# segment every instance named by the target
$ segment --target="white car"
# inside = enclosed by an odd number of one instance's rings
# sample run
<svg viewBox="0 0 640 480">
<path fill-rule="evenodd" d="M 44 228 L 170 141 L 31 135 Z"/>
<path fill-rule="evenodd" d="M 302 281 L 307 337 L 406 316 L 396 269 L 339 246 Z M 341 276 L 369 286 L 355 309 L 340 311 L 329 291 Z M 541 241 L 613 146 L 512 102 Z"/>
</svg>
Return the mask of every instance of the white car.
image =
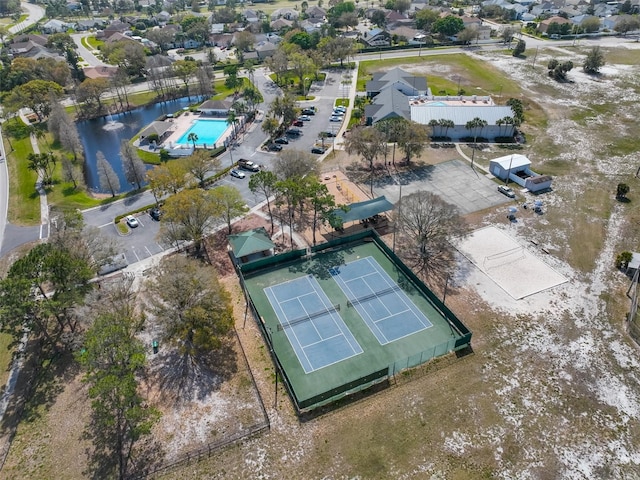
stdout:
<svg viewBox="0 0 640 480">
<path fill-rule="evenodd" d="M 134 216 L 130 215 L 126 217 L 126 221 L 127 225 L 131 228 L 135 228 L 139 226 L 139 222 L 138 221 Z"/>
<path fill-rule="evenodd" d="M 330 118 L 330 122 L 342 122 L 344 118 L 343 116 L 333 116 Z"/>
<path fill-rule="evenodd" d="M 242 179 L 245 178 L 245 173 L 235 169 L 232 169 L 230 172 L 231 176 Z"/>
</svg>

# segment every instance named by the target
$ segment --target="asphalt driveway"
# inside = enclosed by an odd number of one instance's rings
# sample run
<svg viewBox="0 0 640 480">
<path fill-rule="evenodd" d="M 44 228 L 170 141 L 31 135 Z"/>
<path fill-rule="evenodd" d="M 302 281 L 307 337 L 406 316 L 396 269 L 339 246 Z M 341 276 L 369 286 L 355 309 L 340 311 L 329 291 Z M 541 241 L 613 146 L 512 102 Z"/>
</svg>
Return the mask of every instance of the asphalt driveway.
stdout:
<svg viewBox="0 0 640 480">
<path fill-rule="evenodd" d="M 506 213 L 506 204 L 513 204 L 516 200 L 510 199 L 497 191 L 498 184 L 487 176 L 483 171 L 472 168 L 468 162 L 461 160 L 453 160 L 439 164 L 426 166 L 392 177 L 386 176 L 374 182 L 374 192 L 376 196 L 384 195 L 391 203 L 396 203 L 400 196 L 400 182 L 402 186 L 402 197 L 418 191 L 429 191 L 436 194 L 446 201 L 457 206 L 463 215 L 505 204 L 505 215 Z"/>
</svg>

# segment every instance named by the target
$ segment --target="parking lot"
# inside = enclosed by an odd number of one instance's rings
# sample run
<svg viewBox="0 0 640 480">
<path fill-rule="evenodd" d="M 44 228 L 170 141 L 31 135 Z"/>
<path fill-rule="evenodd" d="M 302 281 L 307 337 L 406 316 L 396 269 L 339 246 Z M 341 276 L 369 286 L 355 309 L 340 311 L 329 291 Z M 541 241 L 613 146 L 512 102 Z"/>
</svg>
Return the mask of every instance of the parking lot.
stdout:
<svg viewBox="0 0 640 480">
<path fill-rule="evenodd" d="M 507 197 L 498 191 L 498 184 L 488 178 L 484 172 L 472 168 L 469 163 L 462 160 L 452 160 L 440 164 L 427 166 L 407 172 L 401 173 L 394 177 L 384 177 L 374 184 L 374 191 L 376 196 L 385 195 L 387 199 L 393 203 L 397 202 L 400 196 L 400 184 L 402 184 L 402 195 L 406 196 L 417 191 L 426 190 L 436 194 L 449 203 L 456 205 L 462 214 L 466 214 L 504 204 L 513 204 L 515 200 Z"/>
</svg>

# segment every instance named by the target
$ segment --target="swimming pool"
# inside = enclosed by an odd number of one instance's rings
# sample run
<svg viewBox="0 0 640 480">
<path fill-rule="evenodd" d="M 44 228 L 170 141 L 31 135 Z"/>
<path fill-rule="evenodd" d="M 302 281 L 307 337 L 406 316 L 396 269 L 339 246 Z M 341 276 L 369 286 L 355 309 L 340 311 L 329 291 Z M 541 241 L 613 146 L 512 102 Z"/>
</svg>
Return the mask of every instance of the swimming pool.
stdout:
<svg viewBox="0 0 640 480">
<path fill-rule="evenodd" d="M 213 148 L 223 134 L 229 127 L 226 122 L 226 120 L 198 119 L 193 124 L 176 142 L 178 144 L 189 144 L 194 143 L 188 138 L 191 133 L 197 135 L 196 145 L 202 145 L 208 147 Z"/>
</svg>

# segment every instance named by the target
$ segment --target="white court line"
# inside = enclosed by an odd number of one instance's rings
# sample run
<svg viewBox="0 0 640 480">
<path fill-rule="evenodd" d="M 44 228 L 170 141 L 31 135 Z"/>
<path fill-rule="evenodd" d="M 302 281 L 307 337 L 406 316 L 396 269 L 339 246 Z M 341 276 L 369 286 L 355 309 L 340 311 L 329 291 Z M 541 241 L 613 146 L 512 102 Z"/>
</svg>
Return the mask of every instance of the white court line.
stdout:
<svg viewBox="0 0 640 480">
<path fill-rule="evenodd" d="M 335 336 L 325 338 L 317 342 L 315 342 L 308 344 L 303 348 L 305 348 L 322 343 L 323 343 L 328 340 L 330 340 L 337 337 L 341 337 L 344 336 L 341 332 L 340 334 L 334 335 Z"/>
</svg>

